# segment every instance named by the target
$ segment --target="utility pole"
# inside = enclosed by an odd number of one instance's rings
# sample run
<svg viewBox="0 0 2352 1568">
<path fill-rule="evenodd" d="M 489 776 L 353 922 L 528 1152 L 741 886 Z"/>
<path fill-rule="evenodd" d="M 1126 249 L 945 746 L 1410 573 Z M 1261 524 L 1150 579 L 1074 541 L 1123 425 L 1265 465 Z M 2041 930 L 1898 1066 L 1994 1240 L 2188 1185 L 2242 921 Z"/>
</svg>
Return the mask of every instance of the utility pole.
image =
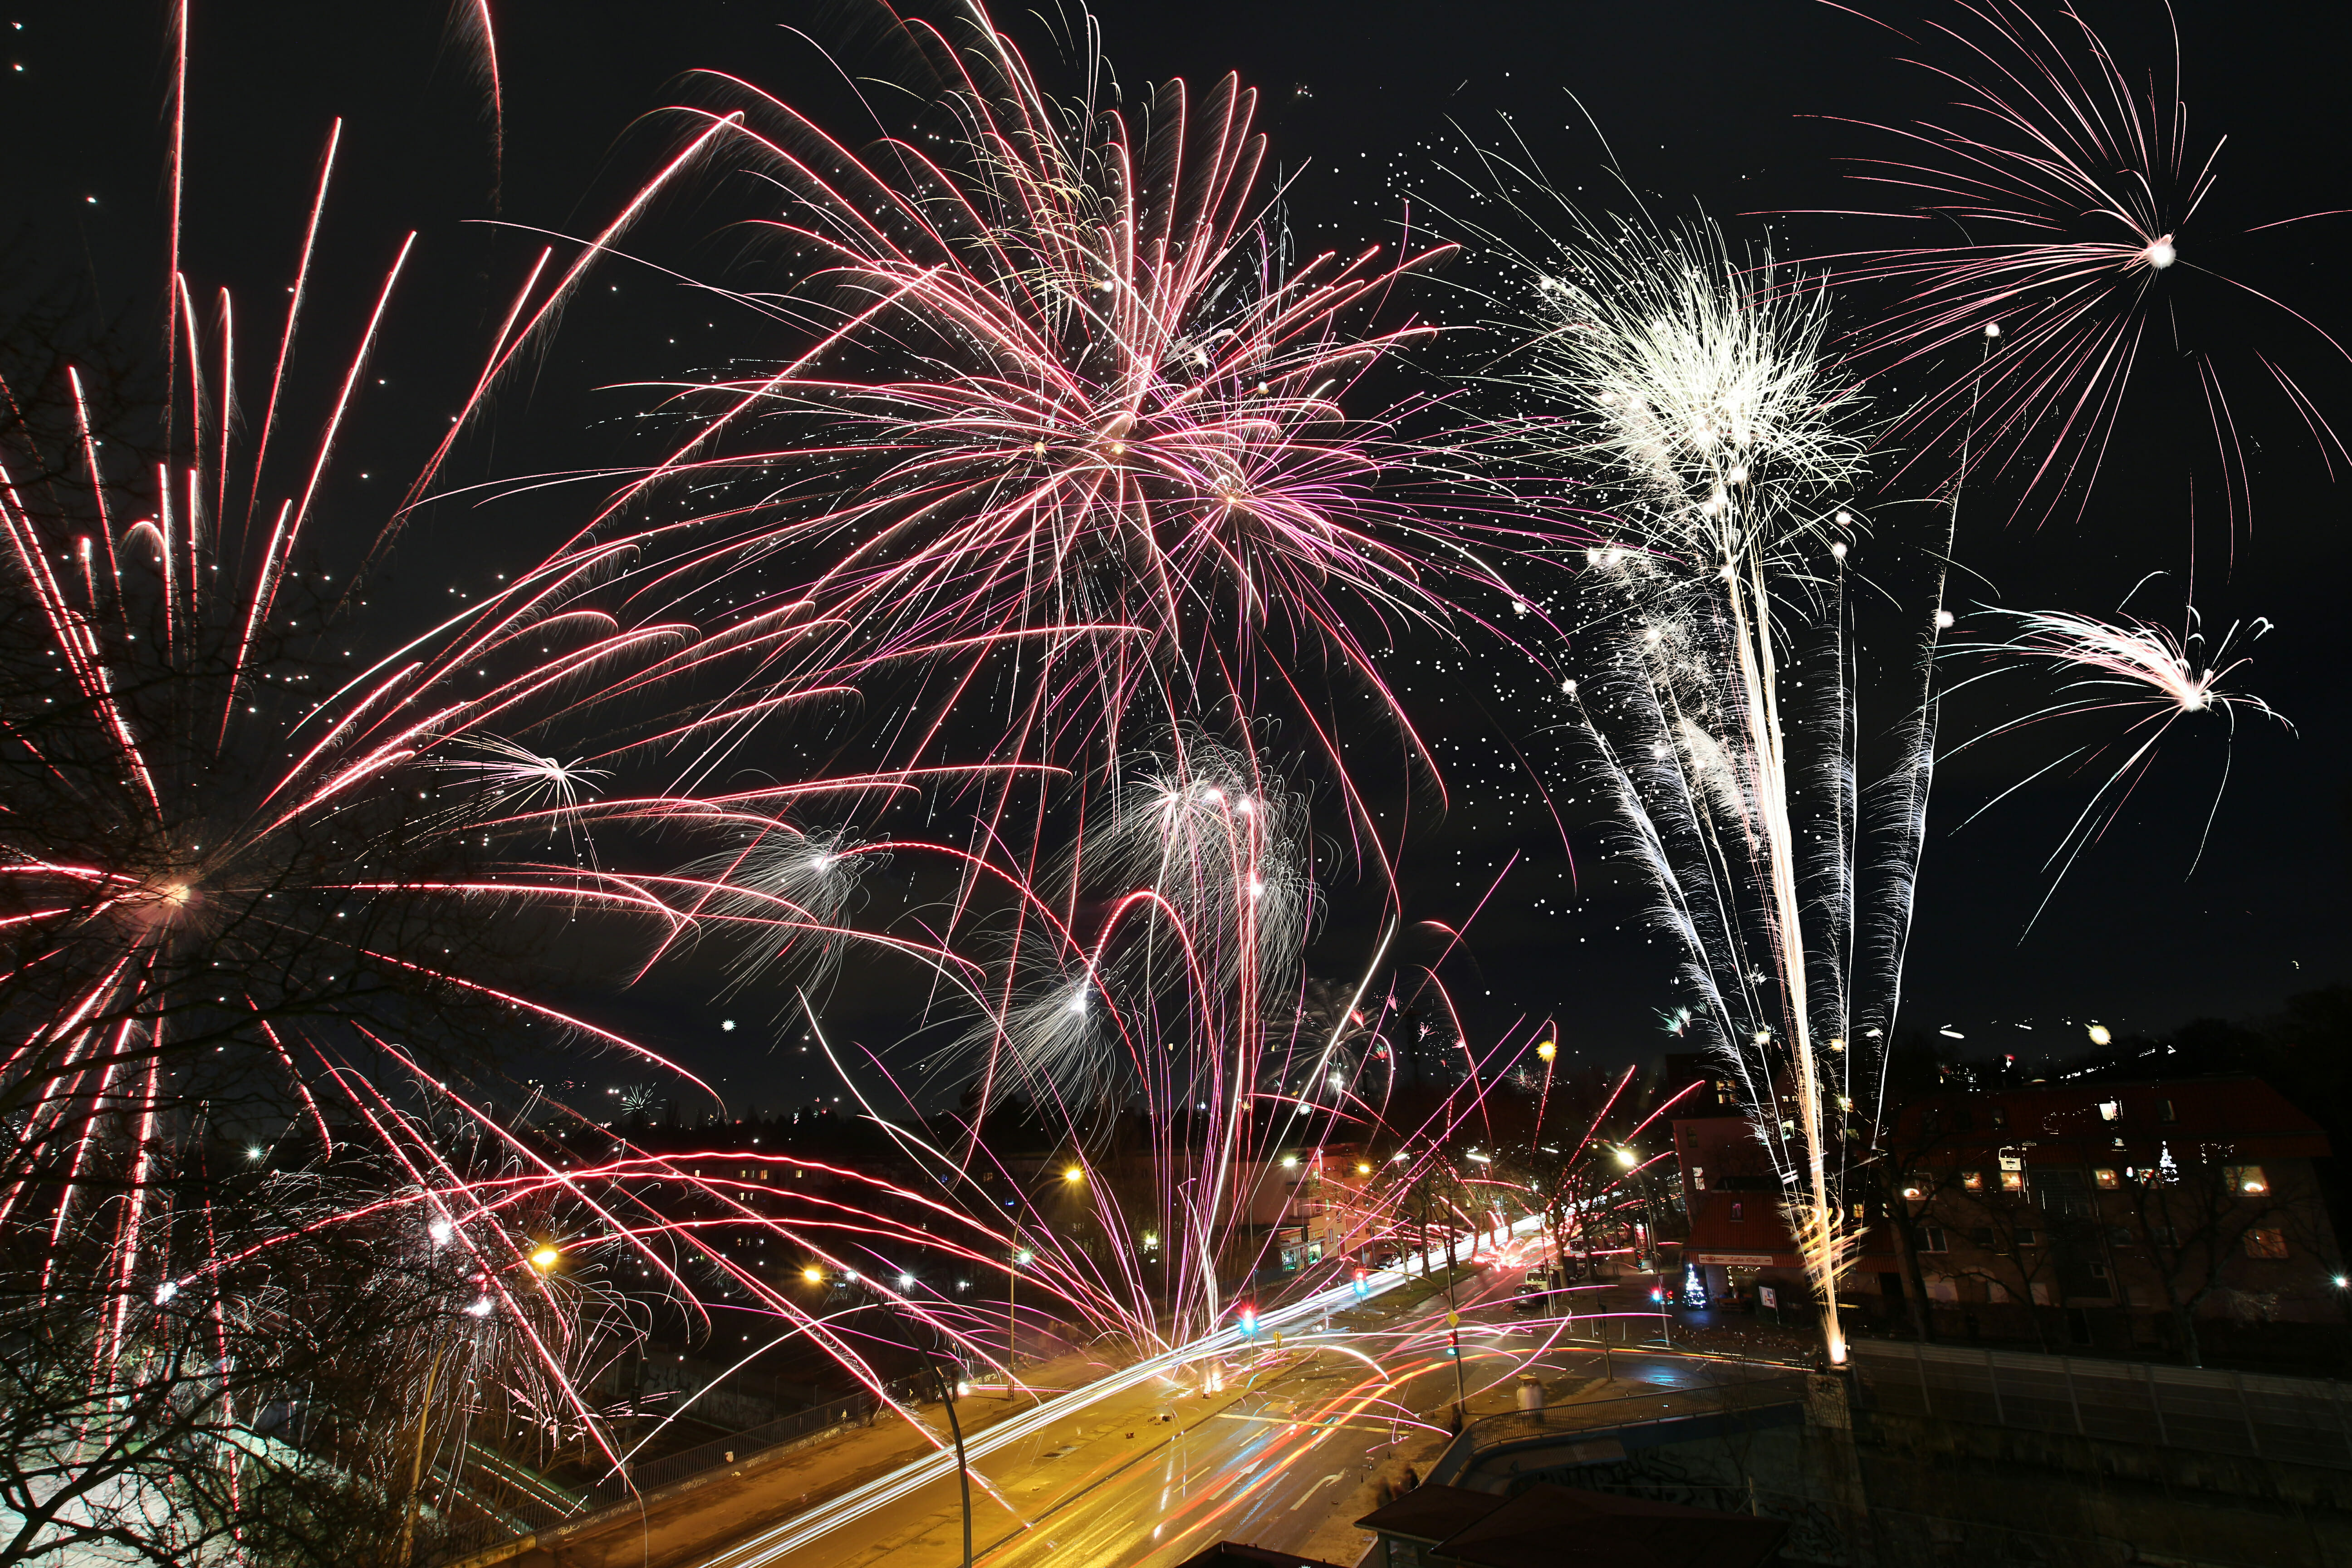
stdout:
<svg viewBox="0 0 2352 1568">
<path fill-rule="evenodd" d="M 950 1423 L 957 1460 L 961 1508 L 963 1568 L 972 1568 L 972 1517 L 968 1463 L 955 1404 L 955 1387 L 940 1368 L 939 1360 L 934 1360 L 933 1367 Z"/>
<path fill-rule="evenodd" d="M 1006 1377 L 1006 1398 L 1010 1402 L 1016 1397 L 1013 1368 L 1016 1344 L 1015 1300 L 1017 1293 L 1017 1279 L 1022 1255 L 1017 1244 L 1017 1234 L 1008 1267 L 1008 1300 L 1007 1306 L 1008 1346 L 1005 1364 Z"/>
<path fill-rule="evenodd" d="M 1454 1249 L 1453 1235 L 1449 1225 L 1448 1240 L 1448 1273 L 1447 1289 L 1449 1306 L 1448 1315 L 1449 1342 L 1456 1384 L 1455 1423 L 1458 1431 L 1466 1420 L 1465 1386 L 1459 1333 L 1459 1315 L 1453 1253 Z M 1423 1190 L 1424 1239 L 1426 1228 L 1427 1199 Z"/>
</svg>

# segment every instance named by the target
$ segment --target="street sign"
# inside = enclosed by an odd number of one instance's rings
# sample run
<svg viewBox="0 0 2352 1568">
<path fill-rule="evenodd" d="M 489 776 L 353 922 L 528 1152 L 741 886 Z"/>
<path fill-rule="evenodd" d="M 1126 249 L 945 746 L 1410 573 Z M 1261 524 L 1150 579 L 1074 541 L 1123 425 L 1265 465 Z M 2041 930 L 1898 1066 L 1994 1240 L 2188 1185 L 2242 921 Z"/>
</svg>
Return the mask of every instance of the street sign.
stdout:
<svg viewBox="0 0 2352 1568">
<path fill-rule="evenodd" d="M 1452 1329 L 1458 1328 L 1461 1320 L 1457 1311 L 1449 1310 L 1447 1317 L 1448 1327 Z"/>
<path fill-rule="evenodd" d="M 1777 1310 L 1777 1294 L 1775 1289 L 1769 1286 L 1760 1286 L 1757 1289 L 1760 1305 Z"/>
</svg>

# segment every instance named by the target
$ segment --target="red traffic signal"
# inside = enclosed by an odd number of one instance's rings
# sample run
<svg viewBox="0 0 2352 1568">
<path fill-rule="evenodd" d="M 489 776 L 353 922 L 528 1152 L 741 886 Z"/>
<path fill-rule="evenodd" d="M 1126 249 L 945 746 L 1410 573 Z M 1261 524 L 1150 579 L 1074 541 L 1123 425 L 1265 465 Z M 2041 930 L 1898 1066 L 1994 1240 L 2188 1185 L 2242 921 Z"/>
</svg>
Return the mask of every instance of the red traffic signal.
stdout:
<svg viewBox="0 0 2352 1568">
<path fill-rule="evenodd" d="M 1246 1337 L 1253 1337 L 1258 1332 L 1258 1316 L 1256 1308 L 1252 1303 L 1243 1303 L 1238 1310 L 1238 1324 L 1241 1333 Z"/>
</svg>

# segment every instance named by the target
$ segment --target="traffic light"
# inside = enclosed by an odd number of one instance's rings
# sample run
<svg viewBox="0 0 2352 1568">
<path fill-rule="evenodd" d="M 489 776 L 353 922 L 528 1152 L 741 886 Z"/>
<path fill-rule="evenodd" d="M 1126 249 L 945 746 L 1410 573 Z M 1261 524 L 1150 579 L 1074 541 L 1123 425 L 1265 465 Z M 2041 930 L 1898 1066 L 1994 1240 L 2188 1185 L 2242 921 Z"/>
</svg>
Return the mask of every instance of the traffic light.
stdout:
<svg viewBox="0 0 2352 1568">
<path fill-rule="evenodd" d="M 1458 1359 L 1460 1355 L 1459 1329 L 1449 1330 L 1449 1344 L 1447 1354 L 1449 1359 Z"/>
<path fill-rule="evenodd" d="M 1257 1333 L 1259 1325 L 1257 1310 L 1254 1304 L 1244 1303 L 1240 1306 L 1238 1313 L 1238 1325 L 1240 1332 L 1246 1338 L 1254 1338 Z"/>
<path fill-rule="evenodd" d="M 1351 1283 L 1354 1295 L 1360 1301 L 1369 1297 L 1369 1279 L 1368 1270 L 1360 1267 L 1354 1269 Z"/>
</svg>

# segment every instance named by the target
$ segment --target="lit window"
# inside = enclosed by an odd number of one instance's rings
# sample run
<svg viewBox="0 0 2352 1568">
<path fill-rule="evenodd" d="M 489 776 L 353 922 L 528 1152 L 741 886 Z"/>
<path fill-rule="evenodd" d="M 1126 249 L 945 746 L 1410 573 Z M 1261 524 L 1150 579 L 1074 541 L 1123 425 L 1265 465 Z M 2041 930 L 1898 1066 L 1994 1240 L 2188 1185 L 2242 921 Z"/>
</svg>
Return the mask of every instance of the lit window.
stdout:
<svg viewBox="0 0 2352 1568">
<path fill-rule="evenodd" d="M 2283 1259 L 2290 1256 L 2283 1229 L 2257 1227 L 2245 1232 L 2244 1247 L 2247 1256 L 2261 1258 Z"/>
<path fill-rule="evenodd" d="M 1964 1189 L 1971 1192 L 1983 1190 L 1984 1183 L 1984 1173 L 1979 1171 L 1963 1172 L 1962 1180 Z"/>
<path fill-rule="evenodd" d="M 2122 1118 L 2122 1107 L 2120 1100 L 2098 1102 L 2098 1110 L 2102 1120 L 2110 1122 L 2119 1121 Z"/>
<path fill-rule="evenodd" d="M 2025 1185 L 2024 1174 L 2021 1170 L 2005 1170 L 2000 1173 L 2000 1185 L 2003 1192 L 2021 1192 Z"/>
<path fill-rule="evenodd" d="M 2102 1189 L 2116 1189 L 2119 1184 L 2117 1172 L 2112 1168 L 2095 1168 L 2094 1176 L 2096 1186 Z"/>
<path fill-rule="evenodd" d="M 2223 1167 L 2226 1188 L 2231 1193 L 2254 1196 L 2266 1195 L 2269 1190 L 2263 1168 L 2258 1165 L 2232 1165 Z"/>
</svg>

